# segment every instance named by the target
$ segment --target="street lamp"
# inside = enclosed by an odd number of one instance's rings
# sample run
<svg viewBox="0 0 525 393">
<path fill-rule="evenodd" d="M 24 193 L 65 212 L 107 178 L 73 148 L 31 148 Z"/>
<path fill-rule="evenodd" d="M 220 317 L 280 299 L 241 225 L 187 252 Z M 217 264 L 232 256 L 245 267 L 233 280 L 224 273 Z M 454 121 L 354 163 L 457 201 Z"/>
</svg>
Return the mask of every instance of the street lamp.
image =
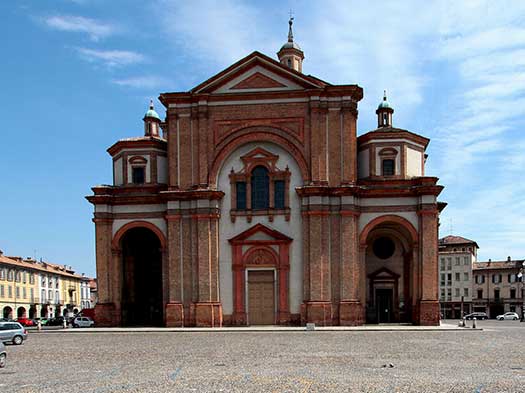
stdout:
<svg viewBox="0 0 525 393">
<path fill-rule="evenodd" d="M 522 309 L 520 322 L 525 322 L 525 289 L 524 291 L 525 285 L 525 281 L 523 276 L 525 272 L 525 261 L 523 262 L 522 263 L 522 267 L 521 267 L 517 276 L 521 281 L 521 287 L 522 305 Z"/>
</svg>

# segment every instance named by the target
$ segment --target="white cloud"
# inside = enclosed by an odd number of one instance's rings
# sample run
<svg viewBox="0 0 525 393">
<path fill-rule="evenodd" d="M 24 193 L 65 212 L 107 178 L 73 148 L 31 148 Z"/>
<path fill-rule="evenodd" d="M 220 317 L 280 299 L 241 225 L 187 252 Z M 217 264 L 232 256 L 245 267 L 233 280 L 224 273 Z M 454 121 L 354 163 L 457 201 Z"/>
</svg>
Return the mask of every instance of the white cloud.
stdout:
<svg viewBox="0 0 525 393">
<path fill-rule="evenodd" d="M 98 21 L 94 19 L 86 18 L 81 16 L 65 15 L 56 15 L 44 18 L 43 21 L 48 27 L 57 30 L 69 32 L 86 33 L 92 41 L 97 41 L 113 34 L 118 30 L 115 25 Z"/>
<path fill-rule="evenodd" d="M 109 67 L 123 66 L 138 63 L 145 61 L 145 57 L 141 54 L 136 52 L 123 50 L 99 50 L 80 47 L 76 47 L 75 49 L 83 59 L 92 62 L 101 63 Z"/>
<path fill-rule="evenodd" d="M 163 87 L 165 89 L 171 83 L 165 78 L 154 76 L 142 76 L 138 77 L 132 77 L 120 79 L 115 79 L 111 81 L 115 84 L 124 87 L 139 88 L 150 89 Z"/>
</svg>

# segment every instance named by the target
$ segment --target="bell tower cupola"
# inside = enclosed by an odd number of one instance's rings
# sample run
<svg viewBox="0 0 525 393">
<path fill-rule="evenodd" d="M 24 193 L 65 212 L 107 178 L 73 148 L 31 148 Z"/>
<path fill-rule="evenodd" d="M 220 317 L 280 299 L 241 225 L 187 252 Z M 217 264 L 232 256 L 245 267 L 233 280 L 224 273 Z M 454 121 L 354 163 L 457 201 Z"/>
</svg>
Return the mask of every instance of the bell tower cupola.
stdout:
<svg viewBox="0 0 525 393">
<path fill-rule="evenodd" d="M 143 119 L 144 123 L 144 135 L 146 136 L 159 137 L 159 132 L 161 120 L 157 113 L 154 109 L 153 100 L 150 100 L 149 110 L 145 114 Z"/>
<path fill-rule="evenodd" d="M 292 27 L 294 18 L 290 16 L 289 23 L 289 27 L 288 40 L 281 48 L 277 54 L 280 62 L 286 66 L 299 72 L 302 72 L 302 62 L 304 58 L 304 53 L 296 42 L 294 42 L 293 35 Z"/>
<path fill-rule="evenodd" d="M 379 105 L 376 111 L 378 118 L 378 128 L 387 127 L 392 127 L 392 117 L 394 110 L 390 105 L 387 100 L 386 90 L 385 89 L 383 99 Z"/>
</svg>

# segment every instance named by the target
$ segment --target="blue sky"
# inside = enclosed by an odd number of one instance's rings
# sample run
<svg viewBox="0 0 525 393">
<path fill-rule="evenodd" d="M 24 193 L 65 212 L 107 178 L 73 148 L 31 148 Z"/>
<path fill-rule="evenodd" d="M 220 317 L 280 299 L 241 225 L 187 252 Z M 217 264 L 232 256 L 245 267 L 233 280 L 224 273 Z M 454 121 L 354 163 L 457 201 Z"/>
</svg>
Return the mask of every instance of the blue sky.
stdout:
<svg viewBox="0 0 525 393">
<path fill-rule="evenodd" d="M 94 225 L 91 221 L 93 207 L 84 199 L 93 185 L 112 182 L 111 159 L 105 150 L 118 139 L 142 134 L 142 118 L 150 98 L 156 98 L 160 92 L 187 90 L 256 49 L 273 57 L 286 39 L 289 9 L 295 10 L 294 37 L 305 52 L 303 71 L 334 83 L 356 83 L 364 88 L 365 98 L 359 105 L 359 134 L 376 127 L 375 109 L 385 88 L 394 107 L 394 124 L 431 138 L 426 174 L 440 177 L 446 187 L 440 199 L 449 203 L 441 218 L 441 236 L 452 233 L 479 241 L 481 259 L 523 258 L 525 253 L 525 184 L 524 180 L 525 152 L 525 2 L 512 1 L 480 1 L 392 2 L 332 1 L 316 2 L 283 1 L 251 2 L 231 0 L 218 1 L 22 0 L 0 3 L 2 46 L 0 69 L 0 113 L 4 119 L 0 159 L 0 248 L 8 255 L 34 256 L 58 263 L 72 265 L 80 272 L 95 275 Z"/>
</svg>

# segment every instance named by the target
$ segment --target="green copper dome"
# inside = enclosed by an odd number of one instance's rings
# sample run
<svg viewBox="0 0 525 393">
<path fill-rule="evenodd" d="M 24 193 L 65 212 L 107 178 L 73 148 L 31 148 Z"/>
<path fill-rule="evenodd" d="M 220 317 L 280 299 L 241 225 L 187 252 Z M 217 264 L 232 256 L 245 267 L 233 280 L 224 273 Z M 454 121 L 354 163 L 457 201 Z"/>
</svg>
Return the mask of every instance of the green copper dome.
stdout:
<svg viewBox="0 0 525 393">
<path fill-rule="evenodd" d="M 387 100 L 386 90 L 385 89 L 383 99 L 378 106 L 377 110 L 384 109 L 393 109 L 390 105 L 388 101 Z"/>
<path fill-rule="evenodd" d="M 150 103 L 149 110 L 145 113 L 144 117 L 147 118 L 149 117 L 161 120 L 157 112 L 154 110 L 153 101 L 150 101 Z"/>
</svg>

